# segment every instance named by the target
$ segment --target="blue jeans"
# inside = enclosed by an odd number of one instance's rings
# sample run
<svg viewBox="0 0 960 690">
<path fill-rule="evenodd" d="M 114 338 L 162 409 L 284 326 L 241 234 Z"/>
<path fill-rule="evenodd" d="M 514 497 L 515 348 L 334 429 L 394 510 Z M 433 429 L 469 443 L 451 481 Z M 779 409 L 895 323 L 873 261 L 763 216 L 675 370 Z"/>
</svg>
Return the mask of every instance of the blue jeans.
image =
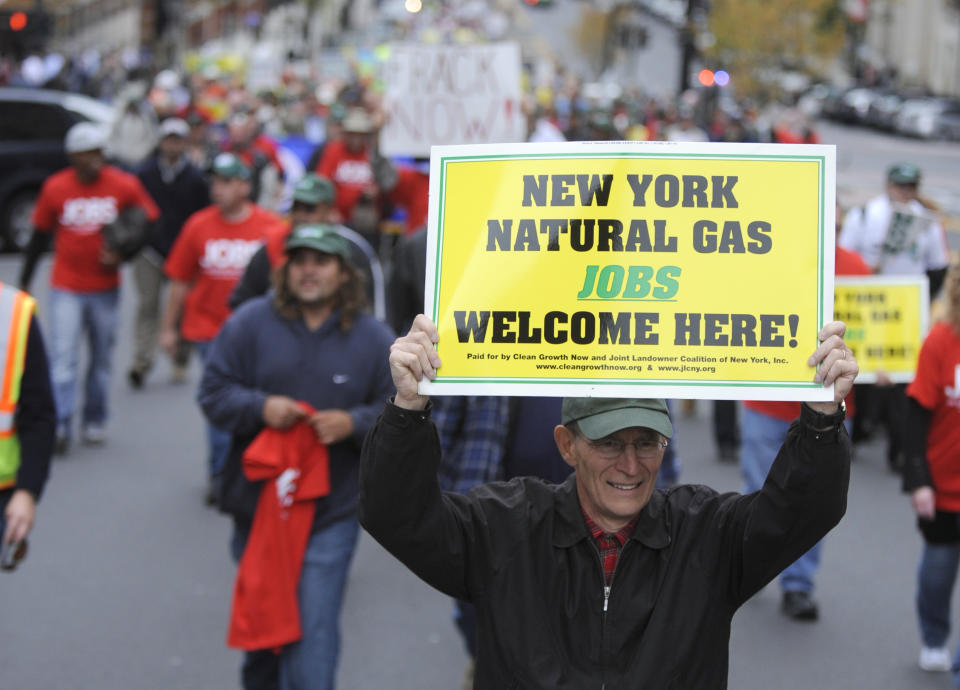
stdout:
<svg viewBox="0 0 960 690">
<path fill-rule="evenodd" d="M 207 422 L 208 456 L 208 472 L 210 478 L 217 478 L 223 471 L 229 451 L 232 438 L 231 433 Z M 213 341 L 194 343 L 205 366 L 207 357 Z"/>
<path fill-rule="evenodd" d="M 744 492 L 749 493 L 760 490 L 786 436 L 790 423 L 755 411 L 744 406 L 741 417 L 741 441 L 740 460 L 741 470 L 744 480 Z M 810 594 L 814 589 L 814 576 L 819 567 L 822 544 L 821 540 L 780 574 L 780 584 L 783 592 L 800 591 Z"/>
<path fill-rule="evenodd" d="M 50 293 L 50 312 L 49 324 L 51 363 L 51 376 L 59 425 L 69 433 L 70 423 L 76 408 L 76 395 L 81 339 L 85 330 L 89 349 L 89 363 L 86 375 L 82 419 L 84 425 L 105 425 L 108 414 L 108 393 L 119 304 L 119 290 L 83 293 L 54 289 Z"/>
<path fill-rule="evenodd" d="M 298 605 L 302 634 L 301 640 L 284 647 L 279 657 L 279 690 L 334 690 L 340 643 L 340 617 L 349 567 L 358 540 L 359 524 L 355 516 L 339 521 L 311 535 L 305 555 L 298 590 Z M 239 561 L 248 534 L 235 528 L 231 548 L 234 558 Z M 263 651 L 246 654 L 243 676 L 249 676 L 249 663 L 263 664 Z"/>
<path fill-rule="evenodd" d="M 946 644 L 950 631 L 951 599 L 960 560 L 960 543 L 946 544 L 937 544 L 925 543 L 918 569 L 918 579 L 916 597 L 916 605 L 922 642 L 925 647 L 942 647 Z M 960 687 L 960 645 L 953 657 L 952 670 L 954 687 Z"/>
</svg>

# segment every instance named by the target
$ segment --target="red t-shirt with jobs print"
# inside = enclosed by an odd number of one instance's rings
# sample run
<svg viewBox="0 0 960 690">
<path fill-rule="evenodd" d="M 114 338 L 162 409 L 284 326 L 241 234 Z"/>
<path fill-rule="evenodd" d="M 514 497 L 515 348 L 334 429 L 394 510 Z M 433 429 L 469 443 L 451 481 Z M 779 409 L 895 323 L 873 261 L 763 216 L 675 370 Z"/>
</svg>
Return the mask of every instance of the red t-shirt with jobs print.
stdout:
<svg viewBox="0 0 960 690">
<path fill-rule="evenodd" d="M 276 232 L 281 220 L 265 209 L 252 205 L 250 214 L 243 221 L 231 222 L 225 220 L 216 206 L 210 206 L 196 213 L 188 219 L 172 248 L 165 265 L 165 273 L 171 279 L 192 284 L 184 306 L 181 329 L 184 339 L 196 342 L 206 342 L 213 339 L 230 313 L 228 302 L 229 296 L 242 275 L 251 257 L 262 245 L 269 234 Z"/>
<path fill-rule="evenodd" d="M 137 177 L 112 166 L 105 165 L 94 182 L 88 184 L 80 182 L 73 168 L 67 168 L 51 176 L 44 184 L 34 209 L 31 223 L 41 233 L 54 233 L 54 257 L 50 284 L 55 288 L 79 292 L 97 292 L 117 289 L 120 281 L 118 268 L 105 266 L 100 261 L 100 254 L 103 243 L 102 227 L 116 220 L 119 211 L 132 207 L 143 207 L 149 220 L 154 220 L 160 215 L 157 207 Z"/>
</svg>

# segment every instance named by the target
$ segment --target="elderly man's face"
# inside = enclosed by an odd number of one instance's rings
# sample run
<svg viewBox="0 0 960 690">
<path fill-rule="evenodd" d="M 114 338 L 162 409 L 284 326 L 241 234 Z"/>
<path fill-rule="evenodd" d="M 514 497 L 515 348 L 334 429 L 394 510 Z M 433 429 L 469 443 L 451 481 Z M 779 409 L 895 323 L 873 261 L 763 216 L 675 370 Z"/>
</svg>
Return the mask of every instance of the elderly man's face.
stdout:
<svg viewBox="0 0 960 690">
<path fill-rule="evenodd" d="M 616 532 L 630 522 L 648 502 L 653 492 L 666 445 L 665 439 L 657 432 L 646 428 L 634 427 L 621 430 L 609 436 L 593 441 L 561 425 L 555 428 L 555 439 L 563 459 L 575 469 L 579 501 L 584 510 L 606 533 Z"/>
</svg>

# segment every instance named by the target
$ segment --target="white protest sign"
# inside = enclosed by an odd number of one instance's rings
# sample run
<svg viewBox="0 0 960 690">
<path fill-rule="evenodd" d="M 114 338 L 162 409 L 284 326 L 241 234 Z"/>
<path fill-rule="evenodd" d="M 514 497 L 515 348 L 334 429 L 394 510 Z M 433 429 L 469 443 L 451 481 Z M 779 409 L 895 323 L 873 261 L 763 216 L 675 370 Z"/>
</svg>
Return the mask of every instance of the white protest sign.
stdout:
<svg viewBox="0 0 960 690">
<path fill-rule="evenodd" d="M 387 156 L 429 156 L 431 145 L 517 142 L 524 140 L 526 123 L 521 110 L 521 61 L 519 47 L 512 43 L 439 46 L 393 43 L 384 71 L 386 122 L 380 133 L 380 151 Z"/>
</svg>

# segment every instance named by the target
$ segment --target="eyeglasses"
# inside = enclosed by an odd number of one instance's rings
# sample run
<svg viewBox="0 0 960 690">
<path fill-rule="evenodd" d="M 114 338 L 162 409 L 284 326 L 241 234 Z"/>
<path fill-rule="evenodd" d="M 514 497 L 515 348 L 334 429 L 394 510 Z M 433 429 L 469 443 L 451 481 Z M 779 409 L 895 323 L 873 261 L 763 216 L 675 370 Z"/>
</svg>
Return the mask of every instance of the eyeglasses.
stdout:
<svg viewBox="0 0 960 690">
<path fill-rule="evenodd" d="M 292 203 L 291 209 L 292 211 L 307 212 L 314 212 L 319 206 L 296 201 Z"/>
<path fill-rule="evenodd" d="M 603 458 L 612 460 L 622 456 L 628 445 L 632 446 L 637 457 L 644 459 L 651 459 L 658 456 L 667 447 L 668 442 L 664 440 L 643 439 L 627 443 L 615 437 L 607 437 L 596 441 L 585 439 L 590 446 Z"/>
</svg>

